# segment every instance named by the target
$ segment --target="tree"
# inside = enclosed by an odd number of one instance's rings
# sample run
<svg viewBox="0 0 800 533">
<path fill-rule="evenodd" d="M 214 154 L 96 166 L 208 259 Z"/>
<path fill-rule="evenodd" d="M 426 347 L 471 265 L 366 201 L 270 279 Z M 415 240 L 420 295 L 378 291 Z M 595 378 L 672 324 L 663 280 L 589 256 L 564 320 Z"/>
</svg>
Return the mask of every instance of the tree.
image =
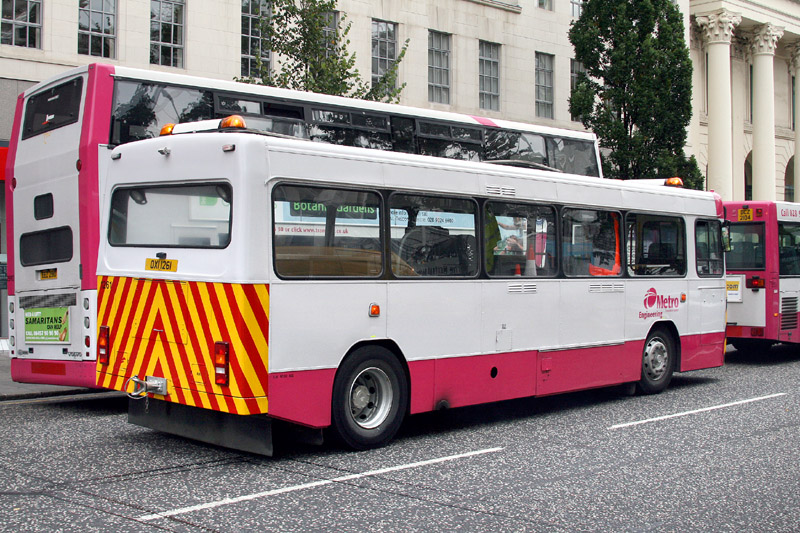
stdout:
<svg viewBox="0 0 800 533">
<path fill-rule="evenodd" d="M 602 148 L 611 150 L 602 163 L 606 177 L 622 179 L 668 177 L 680 171 L 694 188 L 702 188 L 702 176 L 694 158 L 687 159 L 683 151 L 687 135 L 686 129 L 691 117 L 691 87 L 692 67 L 684 35 L 683 17 L 673 0 L 585 0 L 581 17 L 573 23 L 569 32 L 569 38 L 575 49 L 576 60 L 583 64 L 585 72 L 581 74 L 569 100 L 571 114 L 581 117 L 583 124 L 597 134 Z"/>
<path fill-rule="evenodd" d="M 269 0 L 269 16 L 262 17 L 260 29 L 263 39 L 262 46 L 273 54 L 273 62 L 271 70 L 258 58 L 259 76 L 240 80 L 278 87 L 373 100 L 396 102 L 406 84 L 397 85 L 398 66 L 405 54 L 408 44 L 407 40 L 390 68 L 374 83 L 362 80 L 360 73 L 355 67 L 356 55 L 348 52 L 350 24 L 343 12 L 336 16 L 336 0 Z"/>
</svg>

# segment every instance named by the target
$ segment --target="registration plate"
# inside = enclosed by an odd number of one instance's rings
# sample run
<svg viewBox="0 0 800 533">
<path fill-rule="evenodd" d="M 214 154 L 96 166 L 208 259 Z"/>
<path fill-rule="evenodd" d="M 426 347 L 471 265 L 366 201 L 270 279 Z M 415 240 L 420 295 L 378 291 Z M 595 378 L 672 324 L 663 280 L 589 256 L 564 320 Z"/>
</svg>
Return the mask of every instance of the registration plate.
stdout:
<svg viewBox="0 0 800 533">
<path fill-rule="evenodd" d="M 753 220 L 753 213 L 752 209 L 738 209 L 738 216 L 737 220 L 740 222 L 747 222 Z"/>
<path fill-rule="evenodd" d="M 147 258 L 146 261 L 145 270 L 152 271 L 156 271 L 177 272 L 177 267 L 178 261 L 176 260 L 161 259 Z"/>
<path fill-rule="evenodd" d="M 57 269 L 46 269 L 38 271 L 40 280 L 53 280 L 57 279 Z"/>
</svg>

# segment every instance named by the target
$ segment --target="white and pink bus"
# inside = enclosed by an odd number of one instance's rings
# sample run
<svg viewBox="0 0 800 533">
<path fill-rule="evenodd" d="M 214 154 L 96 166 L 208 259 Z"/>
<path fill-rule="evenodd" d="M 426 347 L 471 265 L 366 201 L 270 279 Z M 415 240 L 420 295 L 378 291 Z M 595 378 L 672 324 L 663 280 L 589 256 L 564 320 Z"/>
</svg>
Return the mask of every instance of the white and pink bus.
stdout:
<svg viewBox="0 0 800 533">
<path fill-rule="evenodd" d="M 9 340 L 11 344 L 11 375 L 15 381 L 94 387 L 95 346 L 96 256 L 99 237 L 98 182 L 113 146 L 158 136 L 164 123 L 186 123 L 238 113 L 246 117 L 251 128 L 322 142 L 467 160 L 492 160 L 600 177 L 600 162 L 596 139 L 592 134 L 386 104 L 93 63 L 37 84 L 19 96 L 8 156 L 6 182 L 9 294 Z"/>
<path fill-rule="evenodd" d="M 381 446 L 391 439 L 407 415 L 443 408 L 631 383 L 647 394 L 665 390 L 674 373 L 723 365 L 725 338 L 725 284 L 721 238 L 722 201 L 712 193 L 470 162 L 320 144 L 265 134 L 217 131 L 172 135 L 115 147 L 104 186 L 98 272 L 98 385 L 147 400 L 130 402 L 129 421 L 143 426 L 240 449 L 269 454 L 271 420 L 283 420 L 316 431 L 331 427 L 347 445 L 359 449 Z"/>
<path fill-rule="evenodd" d="M 729 225 L 729 249 L 726 254 L 727 299 L 728 303 L 727 328 L 728 341 L 738 349 L 764 349 L 777 342 L 790 343 L 800 343 L 800 325 L 798 319 L 800 292 L 800 203 L 750 201 L 746 202 L 725 202 L 726 219 Z"/>
</svg>

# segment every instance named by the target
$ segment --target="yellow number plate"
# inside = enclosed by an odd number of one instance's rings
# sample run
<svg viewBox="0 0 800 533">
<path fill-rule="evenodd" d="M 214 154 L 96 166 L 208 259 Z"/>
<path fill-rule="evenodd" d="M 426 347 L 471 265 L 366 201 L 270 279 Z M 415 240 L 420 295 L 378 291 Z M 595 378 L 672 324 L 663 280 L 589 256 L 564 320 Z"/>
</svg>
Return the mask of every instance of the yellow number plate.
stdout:
<svg viewBox="0 0 800 533">
<path fill-rule="evenodd" d="M 41 280 L 53 280 L 57 279 L 57 269 L 45 269 L 47 270 L 43 270 L 39 271 L 40 279 Z"/>
<path fill-rule="evenodd" d="M 743 222 L 752 221 L 753 219 L 753 214 L 752 209 L 739 209 L 738 212 L 738 220 L 739 222 Z"/>
<path fill-rule="evenodd" d="M 147 258 L 146 261 L 145 270 L 152 271 L 159 271 L 176 272 L 177 270 L 178 260 L 159 259 Z"/>
<path fill-rule="evenodd" d="M 737 279 L 733 281 L 729 280 L 726 283 L 726 288 L 728 292 L 737 292 L 739 291 L 740 283 Z"/>
</svg>

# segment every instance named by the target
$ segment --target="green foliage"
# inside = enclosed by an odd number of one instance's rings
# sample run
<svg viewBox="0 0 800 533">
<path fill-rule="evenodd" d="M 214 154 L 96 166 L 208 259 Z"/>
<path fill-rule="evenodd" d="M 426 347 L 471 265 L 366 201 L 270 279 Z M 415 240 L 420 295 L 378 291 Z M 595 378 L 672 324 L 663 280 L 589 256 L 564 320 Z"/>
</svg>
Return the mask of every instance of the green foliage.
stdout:
<svg viewBox="0 0 800 533">
<path fill-rule="evenodd" d="M 373 85 L 370 80 L 364 81 L 355 66 L 356 54 L 348 52 L 350 25 L 343 12 L 336 20 L 332 19 L 336 6 L 336 0 L 270 0 L 270 17 L 263 17 L 261 27 L 262 45 L 272 53 L 272 69 L 258 60 L 259 76 L 238 80 L 284 88 L 373 100 L 397 102 L 405 84 L 397 85 L 398 67 L 405 54 L 408 44 L 407 40 L 392 67 Z"/>
<path fill-rule="evenodd" d="M 683 17 L 673 0 L 585 0 L 581 17 L 571 25 L 569 38 L 575 49 L 576 60 L 582 62 L 586 71 L 580 78 L 570 100 L 570 113 L 581 118 L 584 125 L 598 135 L 601 147 L 611 151 L 602 161 L 605 177 L 621 179 L 669 177 L 685 171 L 691 175 L 680 176 L 698 186 L 702 187 L 703 180 L 694 158 L 687 160 L 683 151 L 687 136 L 686 129 L 691 117 L 691 88 L 692 67 L 684 35 Z"/>
</svg>

